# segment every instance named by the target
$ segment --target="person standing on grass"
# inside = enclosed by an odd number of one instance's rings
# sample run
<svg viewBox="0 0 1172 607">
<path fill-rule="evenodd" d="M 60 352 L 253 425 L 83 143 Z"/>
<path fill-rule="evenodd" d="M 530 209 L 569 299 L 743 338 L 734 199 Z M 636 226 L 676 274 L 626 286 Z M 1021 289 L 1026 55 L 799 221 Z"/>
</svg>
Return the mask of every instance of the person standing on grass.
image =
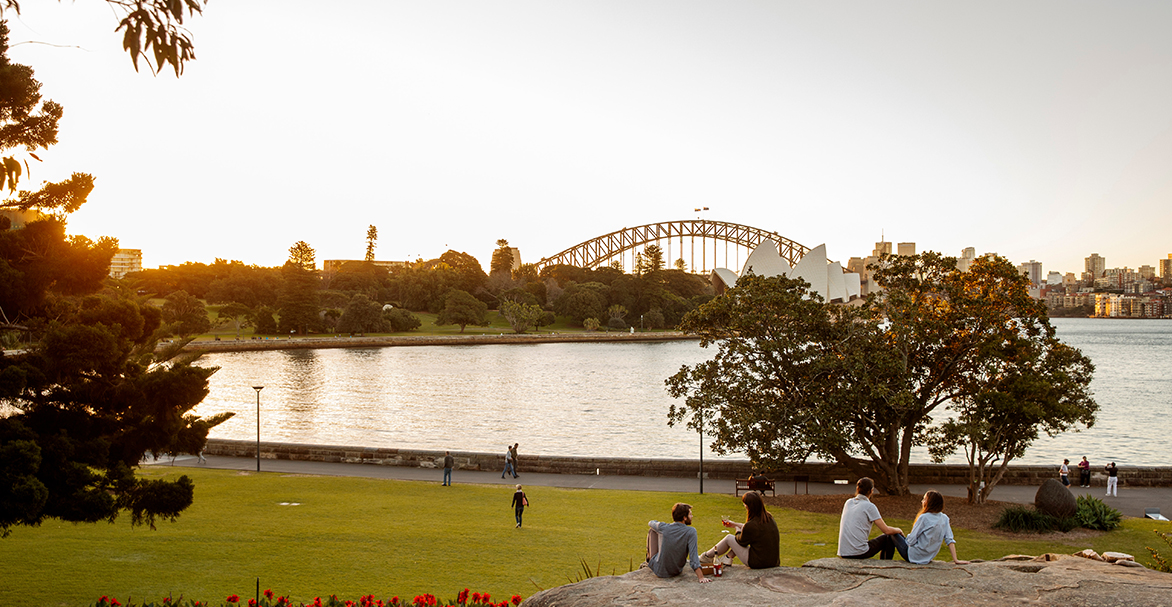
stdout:
<svg viewBox="0 0 1172 607">
<path fill-rule="evenodd" d="M 1077 466 L 1079 468 L 1080 480 L 1080 487 L 1090 487 L 1090 463 L 1084 455 Z"/>
<path fill-rule="evenodd" d="M 899 544 L 906 545 L 902 530 L 897 527 L 889 527 L 882 519 L 877 508 L 869 499 L 874 491 L 874 481 L 868 477 L 862 477 L 857 482 L 855 496 L 845 502 L 840 520 L 840 525 L 837 554 L 840 558 L 859 559 L 868 559 L 879 553 L 881 559 L 892 560 Z M 872 525 L 878 526 L 883 534 L 875 538 L 868 540 Z"/>
<path fill-rule="evenodd" d="M 954 563 L 962 566 L 970 562 L 958 560 L 949 517 L 942 512 L 944 501 L 942 494 L 934 490 L 928 490 L 922 499 L 922 507 L 913 524 L 912 532 L 906 538 L 906 548 L 899 551 L 906 561 L 915 564 L 930 564 L 944 544 L 948 545 Z"/>
<path fill-rule="evenodd" d="M 692 519 L 692 507 L 684 503 L 675 503 L 672 509 L 673 523 L 668 523 L 652 520 L 648 523 L 650 529 L 647 536 L 647 561 L 639 568 L 648 567 L 660 578 L 672 577 L 681 574 L 685 562 L 694 570 L 700 583 L 707 583 L 711 581 L 703 575 L 697 553 L 698 539 L 696 530 L 691 527 Z"/>
<path fill-rule="evenodd" d="M 451 486 L 451 474 L 454 463 L 454 458 L 450 455 L 450 451 L 445 451 L 445 456 L 443 462 L 444 471 L 443 474 L 443 486 Z"/>
<path fill-rule="evenodd" d="M 1104 468 L 1108 476 L 1107 481 L 1107 491 L 1106 496 L 1112 496 L 1117 497 L 1118 471 L 1115 462 L 1112 462 Z"/>
<path fill-rule="evenodd" d="M 513 470 L 513 477 L 514 479 L 519 477 L 518 470 L 519 459 L 517 450 L 520 444 L 516 442 L 510 450 Z"/>
<path fill-rule="evenodd" d="M 512 447 L 506 445 L 505 462 L 505 467 L 502 473 L 501 478 L 506 478 L 506 475 L 513 474 Z"/>
<path fill-rule="evenodd" d="M 529 504 L 526 496 L 522 489 L 521 485 L 517 483 L 515 493 L 513 494 L 512 505 L 515 511 L 516 528 L 520 528 L 522 525 L 522 519 L 524 508 Z"/>
<path fill-rule="evenodd" d="M 1064 458 L 1063 464 L 1059 467 L 1060 479 L 1064 486 L 1068 487 L 1070 486 L 1069 475 L 1069 460 Z"/>
</svg>

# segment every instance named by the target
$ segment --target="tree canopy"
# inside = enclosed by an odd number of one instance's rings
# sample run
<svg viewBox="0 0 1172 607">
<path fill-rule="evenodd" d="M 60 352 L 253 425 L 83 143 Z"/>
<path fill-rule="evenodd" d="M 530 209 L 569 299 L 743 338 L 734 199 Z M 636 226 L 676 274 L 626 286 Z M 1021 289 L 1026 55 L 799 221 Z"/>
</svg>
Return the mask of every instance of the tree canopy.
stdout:
<svg viewBox="0 0 1172 607">
<path fill-rule="evenodd" d="M 873 275 L 884 291 L 869 296 L 862 306 L 829 305 L 807 290 L 808 285 L 784 278 L 743 277 L 737 286 L 686 316 L 681 328 L 700 336 L 702 346 L 718 345 L 714 359 L 684 368 L 667 380 L 669 393 L 686 401 L 671 408 L 668 422 L 698 427 L 702 415 L 717 452 L 744 451 L 759 465 L 778 468 L 813 457 L 842 464 L 858 476 L 871 476 L 886 493 L 908 494 L 908 468 L 913 448 L 932 443 L 939 454 L 970 440 L 999 463 L 1020 455 L 1039 428 L 1052 433 L 1093 422 L 1097 407 L 1087 391 L 1093 366 L 1079 352 L 1057 341 L 1042 304 L 1030 298 L 1023 277 L 1004 258 L 981 259 L 967 272 L 957 271 L 954 259 L 929 252 L 918 256 L 884 257 Z M 985 415 L 992 425 L 934 430 L 934 419 L 945 407 L 954 409 L 962 421 Z M 1014 427 L 1012 440 L 988 438 L 993 425 Z"/>
</svg>

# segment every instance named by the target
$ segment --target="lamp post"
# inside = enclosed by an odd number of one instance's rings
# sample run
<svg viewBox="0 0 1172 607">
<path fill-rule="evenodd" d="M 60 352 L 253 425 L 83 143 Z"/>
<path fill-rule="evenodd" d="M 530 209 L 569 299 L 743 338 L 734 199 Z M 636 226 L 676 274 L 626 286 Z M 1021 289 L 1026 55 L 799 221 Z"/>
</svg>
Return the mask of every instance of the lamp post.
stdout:
<svg viewBox="0 0 1172 607">
<path fill-rule="evenodd" d="M 701 405 L 699 411 L 699 443 L 700 447 L 699 456 L 699 493 L 704 494 L 703 485 L 703 405 Z"/>
<path fill-rule="evenodd" d="M 256 392 L 257 398 L 257 448 L 256 452 L 257 464 L 257 471 L 260 472 L 260 393 L 264 386 L 253 386 L 253 388 Z"/>
</svg>

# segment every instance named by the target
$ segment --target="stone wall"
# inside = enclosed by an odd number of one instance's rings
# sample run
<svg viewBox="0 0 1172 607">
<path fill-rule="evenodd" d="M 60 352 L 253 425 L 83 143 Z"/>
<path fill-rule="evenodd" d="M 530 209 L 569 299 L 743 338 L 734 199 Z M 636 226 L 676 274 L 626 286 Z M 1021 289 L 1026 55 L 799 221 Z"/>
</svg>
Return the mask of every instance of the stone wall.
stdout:
<svg viewBox="0 0 1172 607">
<path fill-rule="evenodd" d="M 523 472 L 566 474 L 592 474 L 687 478 L 698 476 L 699 460 L 651 458 L 574 457 L 525 454 L 522 450 L 519 467 Z M 444 456 L 444 451 L 261 442 L 261 458 L 435 468 Z M 911 483 L 916 484 L 966 484 L 968 466 L 925 464 L 915 464 L 910 467 Z M 820 463 L 796 465 L 790 471 L 770 475 L 774 480 L 787 481 L 797 476 L 808 476 L 810 482 L 830 483 L 842 479 L 853 485 L 855 477 L 840 466 Z M 1120 486 L 1172 486 L 1172 467 L 1119 467 Z M 1001 484 L 1035 486 L 1057 475 L 1057 466 L 1010 466 Z M 504 454 L 461 451 L 451 451 L 458 469 L 479 470 L 503 470 Z M 742 460 L 705 460 L 704 467 L 705 477 L 720 479 L 747 478 L 750 471 L 749 462 Z M 205 455 L 256 457 L 256 442 L 219 439 L 209 439 Z M 1105 474 L 1093 472 L 1092 485 L 1105 485 Z"/>
</svg>

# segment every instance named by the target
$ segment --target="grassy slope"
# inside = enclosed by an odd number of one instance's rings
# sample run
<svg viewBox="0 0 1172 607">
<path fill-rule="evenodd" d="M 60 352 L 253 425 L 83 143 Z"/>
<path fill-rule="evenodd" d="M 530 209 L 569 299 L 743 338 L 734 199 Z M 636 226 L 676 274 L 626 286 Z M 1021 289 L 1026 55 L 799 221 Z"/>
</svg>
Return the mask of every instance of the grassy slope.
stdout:
<svg viewBox="0 0 1172 607">
<path fill-rule="evenodd" d="M 143 474 L 153 477 L 188 474 L 196 480 L 196 503 L 174 523 L 161 523 L 156 531 L 131 527 L 125 518 L 115 524 L 77 525 L 53 521 L 36 528 L 19 528 L 0 542 L 0 562 L 4 563 L 4 583 L 0 585 L 0 605 L 84 605 L 103 595 L 157 600 L 169 594 L 216 602 L 233 593 L 251 597 L 258 576 L 262 586 L 303 601 L 335 593 L 346 599 L 373 592 L 379 599 L 430 592 L 448 598 L 464 587 L 504 598 L 562 584 L 580 575 L 582 558 L 605 574 L 626 572 L 642 559 L 646 520 L 667 518 L 671 503 L 684 500 L 694 505 L 702 550 L 721 537 L 720 514 L 739 518 L 744 510 L 733 496 L 559 489 L 527 486 L 533 506 L 526 512 L 524 529 L 515 529 L 510 507 L 511 487 L 429 483 L 161 468 L 146 469 Z M 774 512 L 782 531 L 783 566 L 834 555 L 839 517 L 786 510 Z M 1085 547 L 1059 544 L 1043 535 L 1015 539 L 987 538 L 957 529 L 961 558 L 996 558 L 1009 553 L 1073 552 Z M 1123 530 L 1080 541 L 1096 549 L 1128 552 L 1148 561 L 1145 545 L 1155 546 L 1152 521 L 1129 520 Z M 910 521 L 893 520 L 888 522 L 910 528 Z"/>
</svg>

